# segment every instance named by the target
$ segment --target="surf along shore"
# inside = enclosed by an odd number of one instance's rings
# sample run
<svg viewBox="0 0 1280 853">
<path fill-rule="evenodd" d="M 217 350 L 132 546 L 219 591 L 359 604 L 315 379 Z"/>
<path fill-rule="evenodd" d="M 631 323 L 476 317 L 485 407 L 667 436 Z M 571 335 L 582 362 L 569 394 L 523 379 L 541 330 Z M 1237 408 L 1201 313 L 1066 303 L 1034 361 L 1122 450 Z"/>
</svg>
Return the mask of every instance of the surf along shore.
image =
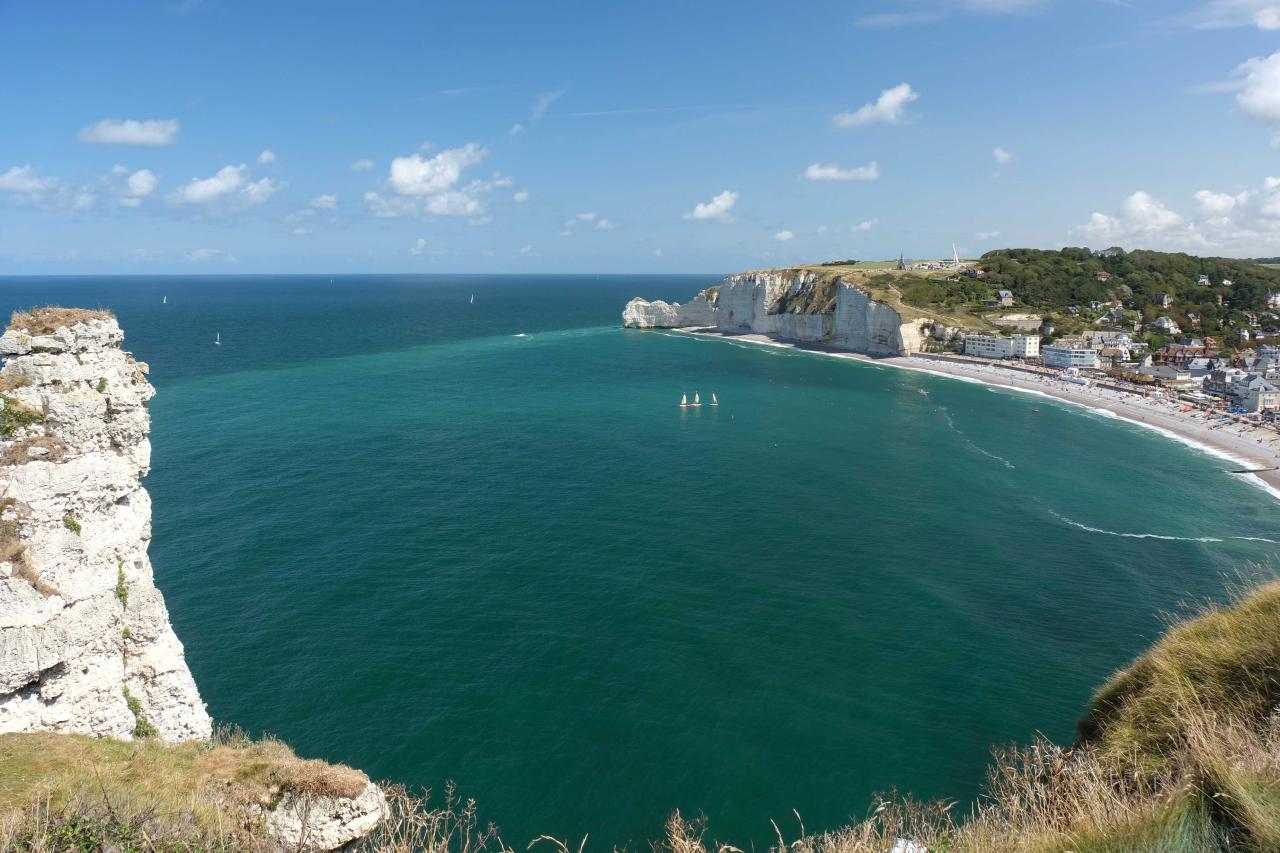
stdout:
<svg viewBox="0 0 1280 853">
<path fill-rule="evenodd" d="M 686 327 L 669 331 L 790 349 L 931 374 L 1044 396 L 1124 419 L 1205 452 L 1229 460 L 1232 469 L 1272 469 L 1238 475 L 1280 500 L 1280 433 L 1246 424 L 1221 425 L 1222 420 L 1205 417 L 1205 412 L 1194 409 L 1184 412 L 1185 404 L 1097 385 L 1083 386 L 1011 366 L 959 357 L 928 354 L 905 356 L 877 357 L 756 334 L 731 334 L 714 328 Z"/>
</svg>

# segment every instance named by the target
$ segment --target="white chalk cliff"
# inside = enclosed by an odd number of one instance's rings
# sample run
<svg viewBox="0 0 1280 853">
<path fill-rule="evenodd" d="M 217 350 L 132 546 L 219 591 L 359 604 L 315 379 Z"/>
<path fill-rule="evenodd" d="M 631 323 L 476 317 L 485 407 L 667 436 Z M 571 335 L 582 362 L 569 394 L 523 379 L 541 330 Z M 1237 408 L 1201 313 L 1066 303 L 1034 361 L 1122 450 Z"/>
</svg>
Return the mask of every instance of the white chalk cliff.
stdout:
<svg viewBox="0 0 1280 853">
<path fill-rule="evenodd" d="M 162 595 L 156 587 L 147 551 L 151 533 L 151 503 L 139 480 L 150 468 L 149 415 L 145 406 L 155 391 L 147 380 L 147 366 L 120 349 L 124 337 L 114 317 L 86 315 L 86 319 L 39 336 L 17 328 L 0 337 L 2 403 L 0 448 L 0 535 L 4 548 L 0 571 L 0 732 L 53 731 L 125 738 L 153 733 L 168 741 L 208 738 L 212 726 L 170 623 Z"/>
<path fill-rule="evenodd" d="M 789 269 L 751 272 L 728 276 L 719 287 L 706 289 L 685 306 L 633 298 L 623 311 L 623 326 L 638 328 L 713 327 L 728 333 L 755 333 L 793 341 L 818 343 L 836 348 L 876 355 L 901 355 L 921 350 L 925 335 L 918 320 L 905 320 L 894 308 L 871 298 L 868 293 L 851 283 L 803 269 Z"/>
<path fill-rule="evenodd" d="M 0 450 L 0 733 L 45 731 L 127 739 L 151 735 L 170 742 L 209 739 L 212 727 L 155 582 L 147 552 L 151 534 L 151 503 L 140 483 L 150 464 L 148 400 L 156 393 L 147 380 L 148 366 L 121 349 L 123 334 L 115 318 L 105 313 L 52 308 L 56 322 L 49 334 L 13 327 L 0 336 Z M 255 812 L 282 850 L 334 850 L 370 833 L 388 812 L 384 792 L 367 782 L 357 797 L 315 797 L 286 793 L 273 809 Z M 48 315 L 31 322 L 49 323 Z"/>
</svg>

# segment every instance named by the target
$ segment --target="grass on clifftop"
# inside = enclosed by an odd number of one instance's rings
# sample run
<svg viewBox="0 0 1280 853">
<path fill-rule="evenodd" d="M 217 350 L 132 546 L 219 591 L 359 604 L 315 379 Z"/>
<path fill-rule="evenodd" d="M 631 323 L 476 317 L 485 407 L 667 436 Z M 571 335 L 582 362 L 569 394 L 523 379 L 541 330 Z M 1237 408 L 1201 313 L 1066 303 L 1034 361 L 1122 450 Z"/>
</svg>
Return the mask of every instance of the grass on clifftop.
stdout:
<svg viewBox="0 0 1280 853">
<path fill-rule="evenodd" d="M 110 311 L 79 308 L 69 308 L 58 306 L 43 306 L 24 311 L 14 311 L 6 330 L 21 330 L 33 335 L 42 335 L 49 334 L 60 328 L 73 325 L 78 322 L 88 322 L 92 320 L 109 318 L 114 316 Z"/>
<path fill-rule="evenodd" d="M 43 733 L 0 735 L 0 850 L 139 850 L 254 850 L 262 843 L 261 832 L 242 809 L 251 805 L 272 806 L 284 793 L 355 797 L 367 786 L 367 776 L 348 767 L 299 758 L 284 744 L 272 739 L 252 741 L 238 733 L 224 734 L 209 742 L 166 745 L 153 739 L 131 741 Z"/>
</svg>

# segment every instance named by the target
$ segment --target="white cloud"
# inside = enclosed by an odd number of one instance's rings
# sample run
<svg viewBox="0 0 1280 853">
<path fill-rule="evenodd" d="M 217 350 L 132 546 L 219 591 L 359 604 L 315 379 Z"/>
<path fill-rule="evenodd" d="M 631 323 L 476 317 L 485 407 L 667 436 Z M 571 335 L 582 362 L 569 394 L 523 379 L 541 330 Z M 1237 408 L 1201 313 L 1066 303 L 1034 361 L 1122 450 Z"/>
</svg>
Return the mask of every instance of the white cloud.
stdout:
<svg viewBox="0 0 1280 853">
<path fill-rule="evenodd" d="M 459 191 L 448 191 L 429 196 L 424 203 L 423 210 L 427 213 L 439 216 L 475 216 L 483 212 L 484 208 L 480 200 L 467 192 Z"/>
<path fill-rule="evenodd" d="M 595 228 L 598 230 L 615 230 L 616 225 L 606 218 L 601 218 L 596 223 Z"/>
<path fill-rule="evenodd" d="M 418 238 L 415 242 L 408 250 L 409 255 L 420 256 L 427 250 L 428 242 L 425 238 Z"/>
<path fill-rule="evenodd" d="M 246 183 L 241 191 L 241 196 L 250 204 L 258 204 L 264 202 L 278 191 L 283 188 L 284 183 L 265 178 L 257 181 Z"/>
<path fill-rule="evenodd" d="M 91 144 L 110 144 L 152 146 L 164 146 L 173 144 L 176 140 L 180 129 L 178 119 L 152 120 L 131 120 L 103 119 L 95 124 L 84 127 L 78 133 L 79 142 Z"/>
<path fill-rule="evenodd" d="M 417 154 L 394 158 L 391 164 L 388 182 L 391 188 L 402 195 L 428 195 L 452 189 L 458 182 L 464 169 L 481 161 L 487 156 L 488 150 L 475 143 L 470 143 L 459 148 L 446 149 L 430 158 L 424 158 Z"/>
<path fill-rule="evenodd" d="M 322 194 L 312 199 L 310 203 L 311 207 L 318 210 L 325 209 L 335 209 L 337 205 L 337 197 L 333 194 Z"/>
<path fill-rule="evenodd" d="M 247 167 L 241 164 L 240 166 L 225 166 L 214 175 L 203 179 L 195 178 L 177 191 L 176 200 L 182 203 L 193 204 L 207 203 L 237 190 L 244 184 Z"/>
<path fill-rule="evenodd" d="M 385 197 L 375 192 L 366 192 L 364 196 L 365 207 L 377 218 L 393 218 L 413 216 L 418 212 L 417 205 L 413 199 L 401 197 Z"/>
<path fill-rule="evenodd" d="M 1280 29 L 1280 6 L 1272 0 L 1212 0 L 1184 17 L 1182 22 L 1199 29 L 1221 29 L 1252 26 L 1262 30 L 1271 30 Z"/>
<path fill-rule="evenodd" d="M 231 263 L 237 262 L 235 256 L 223 250 L 208 248 L 198 248 L 187 253 L 183 258 L 187 261 L 197 263 L 224 262 Z"/>
<path fill-rule="evenodd" d="M 275 152 L 269 149 L 265 149 L 258 155 L 257 162 L 260 164 L 267 164 L 276 162 L 278 158 Z"/>
<path fill-rule="evenodd" d="M 296 236 L 304 236 L 311 232 L 308 228 L 301 226 L 292 229 L 292 234 Z"/>
<path fill-rule="evenodd" d="M 538 122 L 546 115 L 549 109 L 554 102 L 564 95 L 566 90 L 561 89 L 538 94 L 531 108 L 530 117 L 531 122 Z"/>
<path fill-rule="evenodd" d="M 1237 104 L 1245 114 L 1255 119 L 1269 123 L 1280 123 L 1280 53 L 1275 53 L 1268 57 L 1251 59 L 1237 68 L 1235 74 L 1242 79 L 1241 87 L 1236 96 Z"/>
<path fill-rule="evenodd" d="M 1003 147 L 997 146 L 993 151 L 993 156 L 997 164 L 1002 165 L 1006 165 L 1012 163 L 1017 156 Z"/>
<path fill-rule="evenodd" d="M 774 241 L 785 242 L 792 240 L 795 236 L 792 231 L 784 229 L 774 234 Z"/>
<path fill-rule="evenodd" d="M 129 175 L 126 181 L 128 197 L 139 199 L 149 196 L 155 189 L 159 182 L 159 178 L 154 173 L 147 169 L 141 169 Z"/>
<path fill-rule="evenodd" d="M 469 219 L 467 225 L 473 227 L 478 227 L 490 224 L 493 221 L 491 216 L 485 215 Z"/>
<path fill-rule="evenodd" d="M 514 203 L 524 203 L 529 199 L 530 195 L 529 191 L 525 190 L 519 190 L 512 196 Z"/>
<path fill-rule="evenodd" d="M 1246 203 L 1250 194 L 1246 192 L 1236 195 L 1232 195 L 1224 193 L 1218 193 L 1208 190 L 1201 190 L 1193 195 L 1199 205 L 1201 213 L 1207 216 L 1220 216 L 1228 214 L 1239 204 Z"/>
<path fill-rule="evenodd" d="M 519 254 L 526 256 L 532 254 L 534 248 L 531 244 L 523 246 L 519 251 Z"/>
<path fill-rule="evenodd" d="M 877 218 L 872 219 L 861 222 L 856 225 L 852 226 L 850 230 L 854 232 L 867 232 L 873 229 L 881 221 Z"/>
<path fill-rule="evenodd" d="M 171 196 L 171 200 L 179 204 L 204 205 L 223 201 L 231 203 L 252 205 L 264 202 L 283 187 L 284 183 L 265 178 L 255 181 L 248 181 L 246 164 L 235 166 L 226 166 L 208 178 L 195 178 L 181 187 Z"/>
<path fill-rule="evenodd" d="M 711 201 L 697 204 L 693 210 L 685 214 L 682 218 L 692 220 L 714 220 L 727 221 L 730 212 L 740 196 L 737 192 L 726 190 L 715 196 Z"/>
<path fill-rule="evenodd" d="M 987 242 L 999 238 L 1002 233 L 998 230 L 994 230 L 990 231 L 986 231 L 980 232 L 976 235 L 976 239 L 982 242 Z"/>
<path fill-rule="evenodd" d="M 907 104 L 918 100 L 919 96 L 908 83 L 903 83 L 883 91 L 875 102 L 865 104 L 856 111 L 839 113 L 833 116 L 833 123 L 838 127 L 854 127 L 882 123 L 898 124 L 902 120 Z"/>
<path fill-rule="evenodd" d="M 352 171 L 361 172 L 373 170 L 375 164 L 371 159 L 360 159 L 355 161 L 351 165 Z"/>
<path fill-rule="evenodd" d="M 664 251 L 660 246 L 659 248 L 655 248 L 653 252 L 655 256 L 660 258 L 664 256 Z"/>
<path fill-rule="evenodd" d="M 575 219 L 579 221 L 588 222 L 595 220 L 598 214 L 594 211 L 575 214 Z"/>
<path fill-rule="evenodd" d="M 526 132 L 526 128 L 524 124 L 517 121 L 509 130 L 507 136 L 517 136 Z"/>
<path fill-rule="evenodd" d="M 4 192 L 28 195 L 36 195 L 41 194 L 51 189 L 57 184 L 57 179 L 39 176 L 31 165 L 28 164 L 20 167 L 16 166 L 0 174 L 0 192 Z"/>
<path fill-rule="evenodd" d="M 881 176 L 877 162 L 873 161 L 866 165 L 849 169 L 845 169 L 835 164 L 824 164 L 818 163 L 812 164 L 805 170 L 804 177 L 810 181 L 875 181 Z"/>
</svg>

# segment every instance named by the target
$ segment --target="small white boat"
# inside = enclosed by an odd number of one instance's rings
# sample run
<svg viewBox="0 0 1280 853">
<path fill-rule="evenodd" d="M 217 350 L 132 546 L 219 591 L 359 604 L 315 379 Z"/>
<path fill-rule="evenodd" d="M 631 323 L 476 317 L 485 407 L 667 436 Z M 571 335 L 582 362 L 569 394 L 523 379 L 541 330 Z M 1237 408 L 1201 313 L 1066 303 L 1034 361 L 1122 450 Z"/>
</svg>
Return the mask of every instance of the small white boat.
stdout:
<svg viewBox="0 0 1280 853">
<path fill-rule="evenodd" d="M 710 405 L 714 407 L 719 405 L 718 400 L 715 393 L 712 392 Z"/>
<path fill-rule="evenodd" d="M 474 294 L 471 294 L 469 302 L 469 304 L 474 304 Z"/>
<path fill-rule="evenodd" d="M 700 400 L 700 396 L 698 392 L 695 392 L 694 399 L 693 404 L 692 402 L 692 407 L 699 407 L 702 405 Z"/>
<path fill-rule="evenodd" d="M 219 345 L 221 344 L 220 337 L 220 332 L 216 332 L 218 333 L 215 333 L 215 338 L 214 345 Z"/>
<path fill-rule="evenodd" d="M 928 397 L 929 395 L 927 390 L 921 389 L 917 389 L 917 393 L 921 395 L 922 396 Z"/>
<path fill-rule="evenodd" d="M 167 296 L 163 296 L 162 299 L 162 304 L 167 304 Z"/>
<path fill-rule="evenodd" d="M 689 402 L 686 394 L 682 394 L 680 405 L 681 409 L 700 407 L 701 404 L 697 393 L 695 393 L 694 403 Z"/>
</svg>

